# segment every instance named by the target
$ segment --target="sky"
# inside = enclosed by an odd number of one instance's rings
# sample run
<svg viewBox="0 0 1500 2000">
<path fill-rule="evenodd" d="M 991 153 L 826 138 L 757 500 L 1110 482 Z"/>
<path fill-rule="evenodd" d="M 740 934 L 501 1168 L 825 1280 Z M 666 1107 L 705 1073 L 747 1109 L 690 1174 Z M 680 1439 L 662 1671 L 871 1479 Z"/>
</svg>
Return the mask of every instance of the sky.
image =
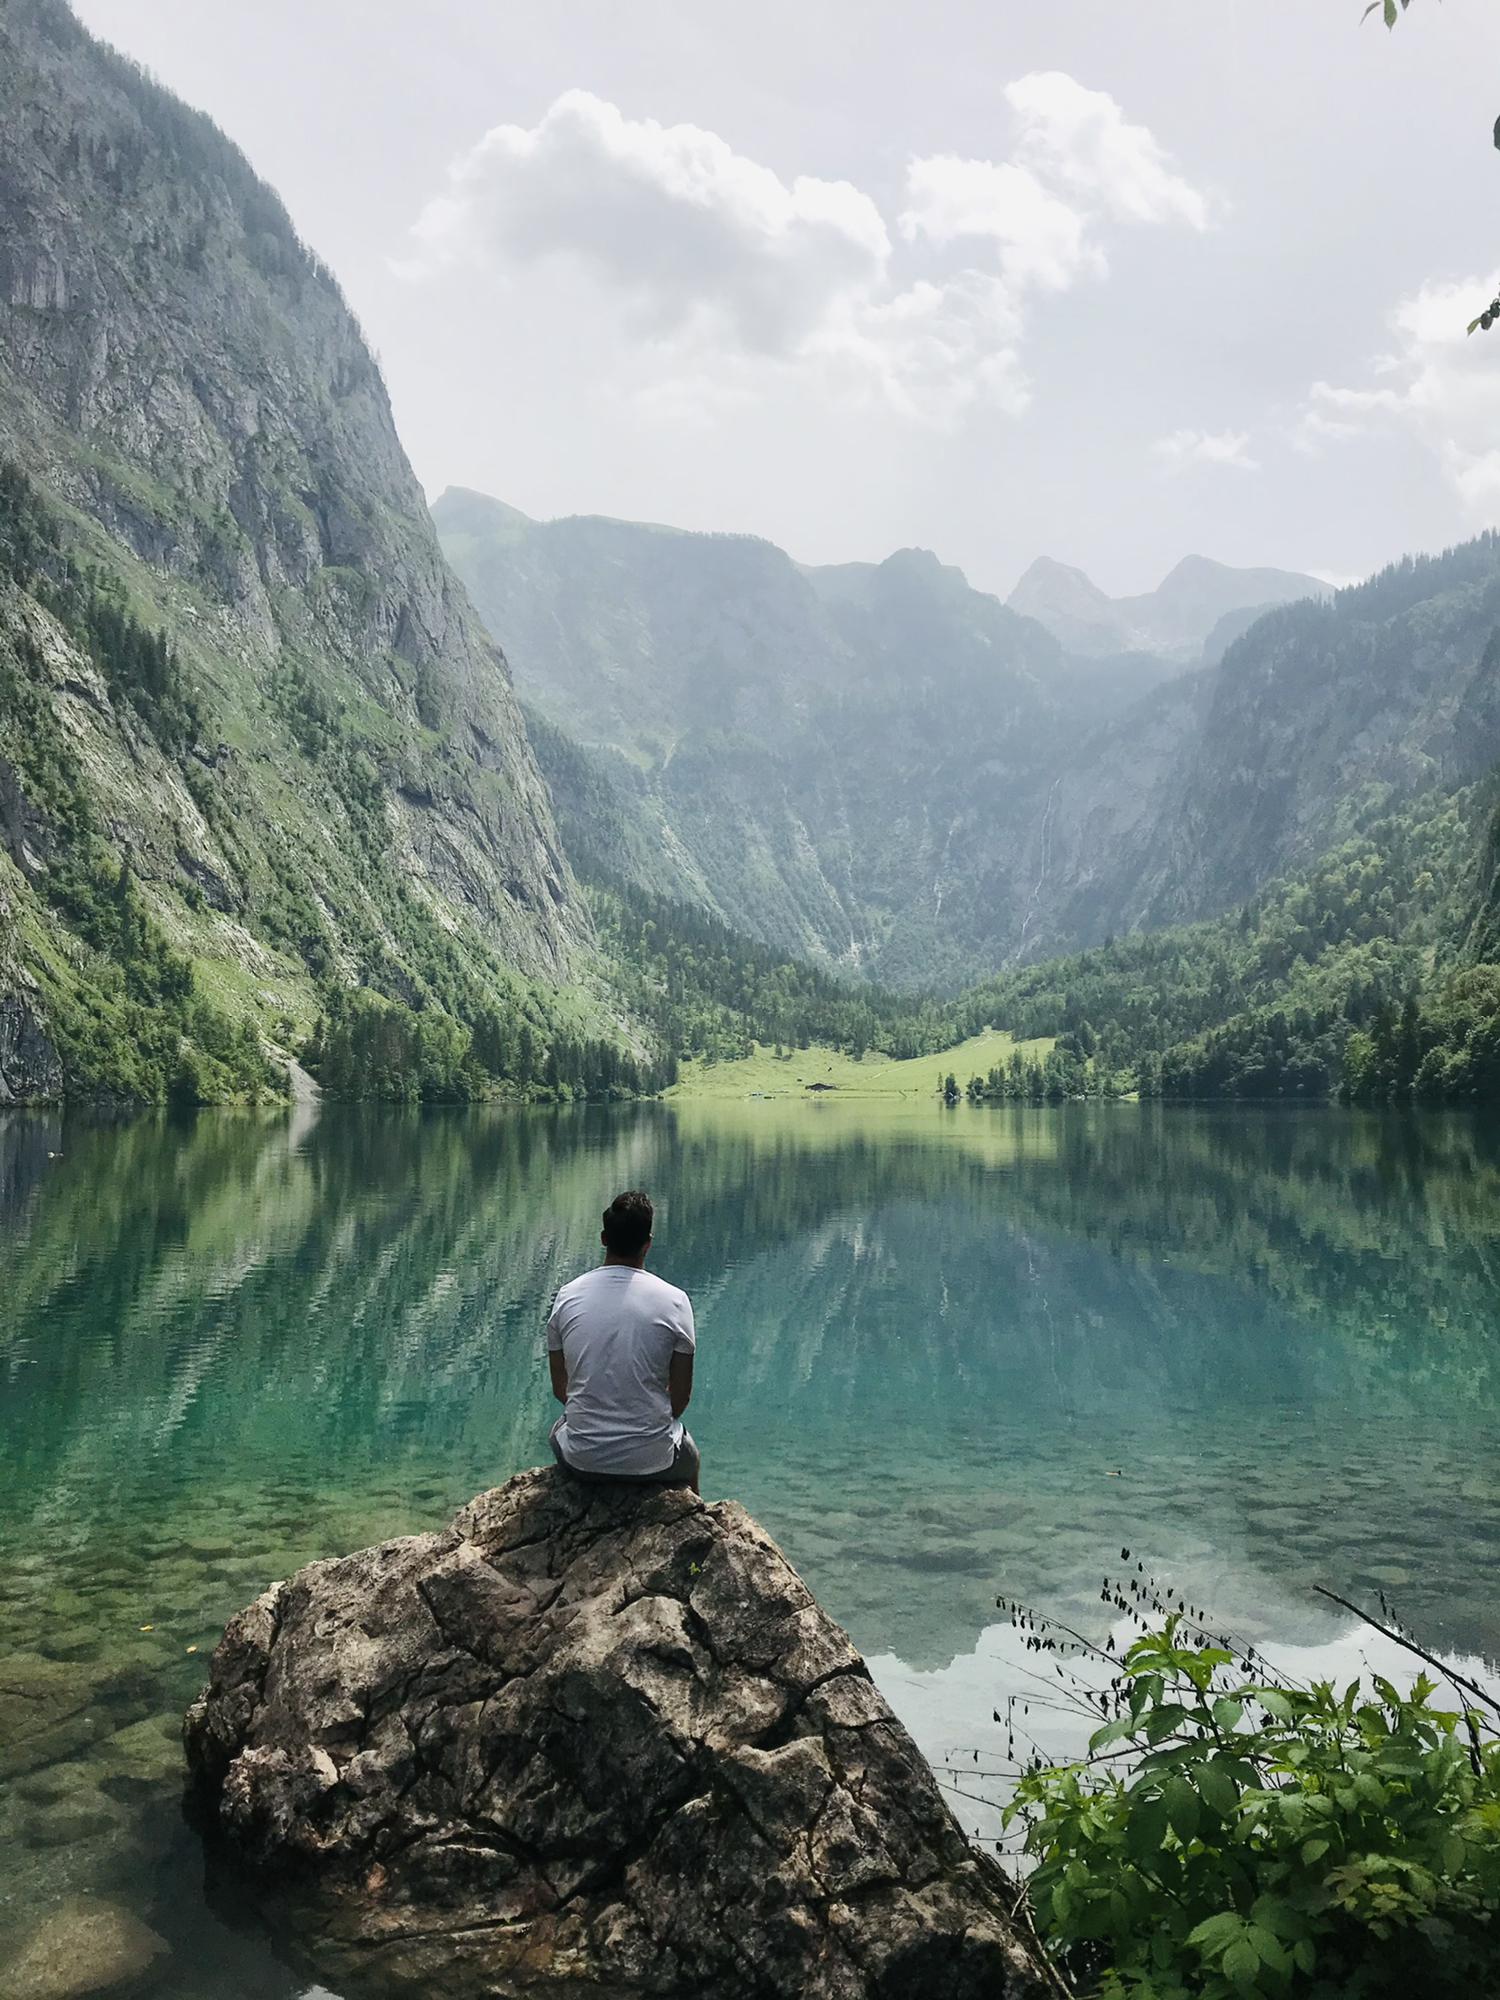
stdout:
<svg viewBox="0 0 1500 2000">
<path fill-rule="evenodd" d="M 1500 9 L 1490 0 L 1416 0 L 1393 34 L 1348 0 L 755 0 L 256 0 L 74 0 L 83 21 L 215 118 L 282 195 L 301 234 L 333 266 L 383 365 L 403 441 L 430 498 L 452 483 L 491 493 L 537 517 L 590 512 L 766 536 L 809 563 L 880 558 L 899 546 L 927 547 L 1001 595 L 1039 554 L 1080 566 L 1112 594 L 1150 589 L 1185 552 L 1351 579 L 1406 551 L 1442 547 L 1500 519 L 1500 334 L 1463 333 L 1500 276 L 1500 157 L 1489 137 L 1500 105 Z"/>
</svg>

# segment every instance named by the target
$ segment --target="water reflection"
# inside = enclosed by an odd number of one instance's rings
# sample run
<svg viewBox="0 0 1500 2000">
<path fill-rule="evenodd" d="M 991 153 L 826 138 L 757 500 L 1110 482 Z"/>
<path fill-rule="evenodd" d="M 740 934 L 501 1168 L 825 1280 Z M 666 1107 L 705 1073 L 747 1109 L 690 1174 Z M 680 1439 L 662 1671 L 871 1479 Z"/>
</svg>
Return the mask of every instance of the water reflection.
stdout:
<svg viewBox="0 0 1500 2000">
<path fill-rule="evenodd" d="M 1382 1588 L 1434 1639 L 1481 1657 L 1500 1655 L 1500 1616 L 1484 1584 L 1500 1542 L 1496 1304 L 1500 1264 L 1500 1144 L 1473 1121 L 1342 1114 L 768 1104 L 547 1112 L 329 1112 L 311 1121 L 214 1114 L 189 1123 L 0 1117 L 0 1649 L 44 1689 L 55 1727 L 21 1752 L 0 1721 L 0 1838 L 24 1858 L 0 1890 L 0 1932 L 74 1870 L 163 1915 L 178 1947 L 164 1991 L 248 1995 L 236 1944 L 182 1927 L 210 1923 L 178 1880 L 192 1862 L 170 1811 L 175 1721 L 226 1613 L 313 1554 L 437 1521 L 470 1492 L 539 1457 L 548 1407 L 538 1327 L 553 1288 L 593 1255 L 600 1207 L 619 1185 L 646 1184 L 659 1201 L 659 1268 L 693 1292 L 704 1337 L 693 1426 L 706 1448 L 706 1490 L 738 1495 L 764 1520 L 891 1684 L 945 1688 L 951 1734 L 976 1677 L 963 1674 L 1002 1590 L 1092 1620 L 1102 1562 L 1128 1541 L 1257 1642 L 1339 1644 L 1340 1614 L 1309 1595 L 1315 1579 L 1355 1596 Z"/>
</svg>

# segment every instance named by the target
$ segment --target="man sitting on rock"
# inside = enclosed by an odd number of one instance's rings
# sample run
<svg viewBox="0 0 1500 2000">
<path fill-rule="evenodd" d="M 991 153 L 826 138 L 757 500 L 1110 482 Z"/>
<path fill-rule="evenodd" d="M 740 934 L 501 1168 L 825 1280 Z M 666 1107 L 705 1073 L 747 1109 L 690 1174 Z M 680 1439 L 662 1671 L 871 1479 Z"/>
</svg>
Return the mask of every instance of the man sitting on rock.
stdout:
<svg viewBox="0 0 1500 2000">
<path fill-rule="evenodd" d="M 564 1472 L 581 1481 L 700 1488 L 700 1454 L 680 1419 L 691 1398 L 696 1337 L 692 1308 L 686 1294 L 643 1269 L 652 1240 L 653 1206 L 646 1194 L 632 1190 L 618 1195 L 603 1215 L 604 1263 L 560 1289 L 546 1328 L 552 1389 L 565 1411 L 550 1431 L 553 1451 Z"/>
</svg>

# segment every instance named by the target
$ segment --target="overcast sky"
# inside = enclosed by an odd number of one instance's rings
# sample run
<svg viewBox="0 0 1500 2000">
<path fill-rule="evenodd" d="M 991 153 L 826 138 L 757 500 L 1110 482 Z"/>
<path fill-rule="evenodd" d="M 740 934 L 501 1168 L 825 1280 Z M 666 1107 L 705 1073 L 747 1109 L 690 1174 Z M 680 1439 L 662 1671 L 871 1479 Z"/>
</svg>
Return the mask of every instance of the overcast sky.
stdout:
<svg viewBox="0 0 1500 2000">
<path fill-rule="evenodd" d="M 1493 0 L 1418 0 L 1394 35 L 1340 0 L 509 0 L 76 0 L 82 19 L 217 119 L 281 193 L 305 238 L 334 266 L 384 365 L 406 449 L 432 497 L 452 482 L 488 491 L 538 516 L 590 511 L 762 534 L 813 562 L 865 558 L 920 544 L 1002 594 L 1039 553 L 1078 564 L 1115 593 L 1149 588 L 1185 551 L 1353 577 L 1408 549 L 1440 547 L 1500 517 L 1500 330 L 1465 341 L 1462 326 L 1500 272 L 1500 160 L 1488 136 L 1500 105 L 1500 9 Z"/>
</svg>

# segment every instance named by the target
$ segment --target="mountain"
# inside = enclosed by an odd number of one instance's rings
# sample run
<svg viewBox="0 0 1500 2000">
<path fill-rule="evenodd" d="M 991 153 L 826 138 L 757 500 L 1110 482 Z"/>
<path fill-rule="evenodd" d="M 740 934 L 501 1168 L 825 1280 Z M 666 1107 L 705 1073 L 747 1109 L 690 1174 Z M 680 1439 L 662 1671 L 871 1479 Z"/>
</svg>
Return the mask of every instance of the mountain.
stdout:
<svg viewBox="0 0 1500 2000">
<path fill-rule="evenodd" d="M 1144 652 L 1187 663 L 1215 663 L 1230 642 L 1267 609 L 1302 598 L 1327 596 L 1329 587 L 1312 577 L 1270 568 L 1238 569 L 1192 554 L 1178 563 L 1153 593 L 1111 599 L 1081 571 L 1044 556 L 1033 562 L 1007 599 L 1010 608 L 1041 623 L 1071 652 L 1086 656 Z"/>
<path fill-rule="evenodd" d="M 254 1071 L 257 1029 L 287 1045 L 319 1010 L 315 982 L 359 983 L 400 1003 L 546 1012 L 545 994 L 576 982 L 593 955 L 591 923 L 565 859 L 504 661 L 445 562 L 395 430 L 381 375 L 331 275 L 299 241 L 279 200 L 214 126 L 87 34 L 60 0 L 4 0 L 0 33 L 0 907 L 0 1100 L 36 1088 L 38 1073 L 155 1095 L 171 1070 L 185 1093 L 219 1094 Z"/>
<path fill-rule="evenodd" d="M 766 541 L 587 517 L 535 523 L 484 496 L 455 489 L 433 506 L 443 546 L 511 660 L 571 852 L 584 869 L 699 903 L 736 929 L 790 951 L 901 985 L 958 984 L 1025 946 L 1027 894 L 1008 864 L 1045 812 L 1047 790 L 1084 724 L 1098 728 L 1167 671 L 1157 663 L 1070 662 L 1054 639 L 923 550 L 902 550 L 881 563 L 807 569 Z"/>
<path fill-rule="evenodd" d="M 1105 736 L 1084 737 L 1056 778 L 1045 839 L 1032 839 L 1028 860 L 1037 884 L 1036 956 L 1111 935 L 1210 916 L 1250 899 L 1270 879 L 1309 862 L 1401 801 L 1430 792 L 1456 794 L 1489 775 L 1500 761 L 1500 537 L 1490 533 L 1437 557 L 1407 558 L 1330 600 L 1296 602 L 1261 617 L 1214 668 L 1187 675 L 1131 707 Z"/>
<path fill-rule="evenodd" d="M 1310 580 L 1187 560 L 1151 599 L 1159 639 L 1206 631 L 1227 643 L 1216 662 L 1193 671 L 1144 657 L 1072 657 L 1035 621 L 977 591 L 927 553 L 904 550 L 883 563 L 804 569 L 765 542 L 589 519 L 535 522 L 470 493 L 448 493 L 434 509 L 442 540 L 493 630 L 510 648 L 521 693 L 546 719 L 535 733 L 570 847 L 583 869 L 697 903 L 752 936 L 908 987 L 955 986 L 996 968 L 1078 950 L 1119 934 L 1214 917 L 1421 791 L 1459 792 L 1500 762 L 1500 545 L 1489 535 L 1440 557 L 1409 560 L 1331 598 Z M 1081 623 L 1108 602 L 1081 576 L 1052 567 L 1054 617 L 1065 601 Z M 1297 587 L 1316 593 L 1258 615 L 1223 609 L 1239 578 L 1252 593 Z"/>
</svg>

